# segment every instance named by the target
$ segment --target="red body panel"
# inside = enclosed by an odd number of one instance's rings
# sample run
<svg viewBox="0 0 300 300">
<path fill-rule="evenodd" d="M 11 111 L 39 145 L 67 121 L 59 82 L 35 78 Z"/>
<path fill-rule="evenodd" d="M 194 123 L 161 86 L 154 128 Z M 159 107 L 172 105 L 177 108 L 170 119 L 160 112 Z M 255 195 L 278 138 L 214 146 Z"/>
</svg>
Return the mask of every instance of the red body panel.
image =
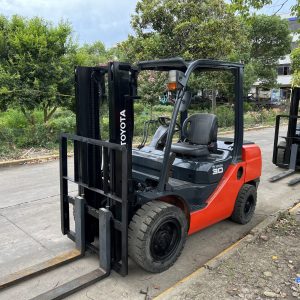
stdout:
<svg viewBox="0 0 300 300">
<path fill-rule="evenodd" d="M 216 189 L 207 200 L 207 206 L 203 209 L 191 213 L 190 218 L 190 222 L 189 235 L 231 216 L 239 190 L 244 183 L 251 181 L 260 177 L 262 164 L 260 148 L 254 144 L 249 145 L 244 145 L 242 151 L 242 162 L 230 165 L 221 180 Z M 239 180 L 238 178 L 238 171 L 241 166 L 243 169 L 243 174 Z"/>
</svg>

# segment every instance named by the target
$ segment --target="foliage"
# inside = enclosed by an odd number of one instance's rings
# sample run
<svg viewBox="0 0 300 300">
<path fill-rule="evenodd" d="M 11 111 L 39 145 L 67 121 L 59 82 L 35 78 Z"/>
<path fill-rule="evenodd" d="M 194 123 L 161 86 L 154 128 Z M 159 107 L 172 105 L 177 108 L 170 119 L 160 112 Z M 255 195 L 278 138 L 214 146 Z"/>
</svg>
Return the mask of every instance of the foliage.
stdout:
<svg viewBox="0 0 300 300">
<path fill-rule="evenodd" d="M 9 19 L 0 15 L 0 138 L 3 142 L 0 146 L 0 152 L 4 153 L 8 149 L 15 149 L 34 146 L 51 147 L 57 143 L 59 133 L 63 131 L 72 132 L 75 127 L 75 115 L 61 107 L 73 108 L 74 104 L 74 65 L 94 66 L 113 60 L 135 62 L 141 60 L 181 56 L 186 59 L 209 58 L 233 61 L 241 61 L 245 63 L 244 94 L 246 94 L 255 81 L 260 81 L 263 88 L 275 86 L 277 60 L 289 52 L 291 43 L 287 22 L 275 16 L 249 15 L 250 8 L 259 9 L 271 0 L 233 0 L 229 1 L 219 0 L 139 0 L 131 22 L 134 33 L 128 39 L 109 49 L 100 41 L 78 47 L 71 39 L 71 25 L 62 21 L 56 26 L 40 18 L 27 19 L 19 16 L 14 16 Z M 134 104 L 136 113 L 135 126 L 135 134 L 141 137 L 145 121 L 160 115 L 171 116 L 173 105 L 159 106 L 159 99 L 166 90 L 167 73 L 144 71 L 139 76 L 139 95 L 143 98 Z M 219 73 L 213 72 L 205 75 L 192 76 L 189 82 L 189 88 L 195 96 L 200 90 L 218 90 L 219 94 L 231 99 L 233 94 L 232 76 L 225 72 Z M 265 109 L 255 113 L 251 104 L 245 103 L 245 122 L 247 126 L 274 121 L 275 115 L 274 111 Z M 234 126 L 232 105 L 221 105 L 215 109 L 221 129 Z M 300 52 L 299 47 L 292 51 L 294 85 L 300 85 Z M 192 104 L 190 113 L 209 110 L 211 103 L 211 99 L 206 103 L 202 101 Z M 104 139 L 108 137 L 109 118 L 103 113 L 100 120 Z M 107 102 L 102 108 L 102 113 L 107 111 Z M 295 13 L 299 12 L 299 6 L 294 8 Z M 151 134 L 156 129 L 154 125 Z"/>
<path fill-rule="evenodd" d="M 215 111 L 216 116 L 217 114 L 218 120 L 218 125 L 220 128 L 224 128 L 232 127 L 234 124 L 234 111 L 233 107 L 231 107 L 223 105 L 224 106 L 218 106 Z"/>
<path fill-rule="evenodd" d="M 291 10 L 292 14 L 297 16 L 299 19 L 300 15 L 300 0 L 297 0 L 295 5 L 293 6 L 292 6 Z"/>
<path fill-rule="evenodd" d="M 106 63 L 111 59 L 113 59 L 114 50 L 107 50 L 105 47 L 104 43 L 100 41 L 97 41 L 91 44 L 85 44 L 81 47 L 78 48 L 75 55 L 76 59 L 75 60 L 78 65 L 87 66 L 96 66 L 101 64 Z"/>
<path fill-rule="evenodd" d="M 158 103 L 160 98 L 166 90 L 167 76 L 167 72 L 145 71 L 139 74 L 139 79 L 138 77 L 139 82 L 138 89 L 138 95 L 141 95 L 141 100 L 145 105 L 149 105 L 152 106 Z"/>
<path fill-rule="evenodd" d="M 289 28 L 288 21 L 282 19 L 278 16 L 257 15 L 250 18 L 250 29 L 249 38 L 251 42 L 251 58 L 264 61 L 265 63 L 270 64 L 276 63 L 278 59 L 286 54 L 290 51 L 291 38 Z"/>
<path fill-rule="evenodd" d="M 159 58 L 180 56 L 187 59 L 206 58 L 214 58 L 235 61 L 241 61 L 245 63 L 244 94 L 247 94 L 254 82 L 259 81 L 262 88 L 271 88 L 276 86 L 277 70 L 276 66 L 278 59 L 289 53 L 291 40 L 287 21 L 283 20 L 276 16 L 253 15 L 245 20 L 232 12 L 237 10 L 237 4 L 242 9 L 253 7 L 257 8 L 262 6 L 268 2 L 251 0 L 241 1 L 233 1 L 230 5 L 220 0 L 209 1 L 183 0 L 172 1 L 168 0 L 140 0 L 137 4 L 135 13 L 132 17 L 132 26 L 135 32 L 135 36 L 129 36 L 128 40 L 121 43 L 117 46 L 130 61 L 134 61 Z M 201 82 L 202 87 L 210 90 L 217 87 L 221 93 L 231 98 L 233 93 L 232 77 L 226 75 L 216 74 L 202 76 Z M 142 84 L 146 87 L 141 90 L 141 95 L 144 99 L 143 90 L 153 90 L 151 82 L 147 81 Z M 195 81 L 190 80 L 190 84 L 195 90 Z"/>
<path fill-rule="evenodd" d="M 249 38 L 251 46 L 249 63 L 252 65 L 252 69 L 261 83 L 261 87 L 273 87 L 276 85 L 277 73 L 277 64 L 279 59 L 290 52 L 291 38 L 288 25 L 288 21 L 284 20 L 277 16 L 257 15 L 250 18 L 249 34 Z"/>
<path fill-rule="evenodd" d="M 258 10 L 259 9 L 263 8 L 265 5 L 273 3 L 272 2 L 272 0 L 231 0 L 231 6 L 228 8 L 232 11 L 234 11 L 238 12 L 245 17 L 250 15 L 250 9 L 252 9 L 253 8 Z"/>
<path fill-rule="evenodd" d="M 300 40 L 298 36 L 298 44 L 296 48 L 294 49 L 293 50 L 291 54 L 292 68 L 293 72 L 292 77 L 292 82 L 293 86 L 295 86 L 300 87 Z M 297 16 L 298 20 L 299 23 L 300 19 L 300 0 L 297 0 L 295 5 L 292 8 L 292 13 Z"/>
<path fill-rule="evenodd" d="M 0 20 L 0 87 L 0 102 L 2 108 L 13 107 L 19 107 L 30 123 L 34 125 L 35 121 L 32 112 L 37 108 L 43 109 L 43 116 L 44 122 L 48 121 L 59 106 L 65 106 L 72 99 L 73 83 L 73 70 L 74 62 L 71 55 L 75 50 L 74 45 L 71 40 L 71 26 L 67 23 L 62 22 L 55 26 L 48 22 L 40 18 L 27 19 L 20 16 L 13 16 L 10 20 L 1 15 Z"/>
<path fill-rule="evenodd" d="M 73 132 L 75 128 L 75 115 L 71 111 L 59 109 L 56 111 L 52 118 L 47 124 L 43 123 L 43 112 L 40 110 L 34 110 L 33 115 L 36 121 L 35 126 L 31 125 L 21 111 L 16 109 L 9 109 L 5 112 L 0 113 L 0 138 L 2 142 L 0 145 L 0 159 L 7 157 L 17 156 L 22 148 L 41 147 L 50 149 L 57 148 L 58 139 L 60 132 Z M 144 122 L 151 118 L 155 119 L 159 116 L 171 116 L 173 105 L 156 105 L 152 107 L 152 113 L 150 108 L 142 103 L 134 103 L 137 112 L 135 120 L 134 141 L 140 143 L 143 132 Z M 253 107 L 249 103 L 245 103 L 244 106 L 245 113 L 244 117 L 245 121 L 245 127 L 250 127 L 262 124 L 274 124 L 276 115 L 276 111 L 272 110 L 261 109 L 258 111 L 253 111 Z M 217 107 L 215 112 L 218 117 L 219 128 L 220 132 L 234 127 L 234 114 L 233 107 L 228 105 L 221 105 Z M 108 139 L 108 132 L 109 122 L 108 115 L 102 118 L 101 127 L 101 134 L 104 139 Z M 201 112 L 209 112 L 209 109 L 202 109 L 200 104 L 193 104 L 189 112 L 191 114 Z M 148 142 L 157 128 L 158 124 L 150 126 Z"/>
<path fill-rule="evenodd" d="M 292 65 L 293 75 L 292 73 L 293 82 L 293 86 L 297 86 L 300 87 L 300 49 L 299 40 L 298 43 L 298 47 L 294 48 L 291 54 Z"/>
<path fill-rule="evenodd" d="M 244 112 L 246 113 L 250 111 L 254 111 L 255 107 L 252 103 L 246 102 L 244 100 Z"/>
<path fill-rule="evenodd" d="M 272 125 L 274 124 L 277 113 L 275 110 L 269 109 L 261 109 L 258 111 L 248 111 L 244 116 L 244 121 L 245 127 L 250 127 L 265 124 Z"/>
<path fill-rule="evenodd" d="M 196 0 L 142 0 L 137 3 L 136 12 L 132 17 L 131 23 L 137 37 L 130 36 L 126 45 L 131 45 L 131 51 L 136 55 L 132 55 L 129 50 L 129 58 L 139 60 L 153 58 L 181 56 L 186 59 L 205 58 L 224 58 L 236 51 L 242 53 L 247 47 L 242 22 L 226 9 L 228 5 L 221 0 L 205 0 L 200 2 Z"/>
<path fill-rule="evenodd" d="M 244 72 L 243 91 L 244 96 L 246 96 L 250 90 L 251 86 L 258 80 L 258 76 L 257 71 L 254 65 L 254 63 L 249 62 L 245 65 Z"/>
<path fill-rule="evenodd" d="M 0 114 L 0 138 L 2 142 L 12 148 L 35 147 L 51 147 L 57 143 L 60 132 L 73 132 L 75 127 L 75 115 L 69 111 L 58 111 L 54 114 L 52 119 L 46 124 L 43 121 L 43 110 L 34 110 L 32 114 L 35 120 L 35 124 L 33 125 L 29 122 L 21 111 L 16 109 L 10 109 Z"/>
</svg>

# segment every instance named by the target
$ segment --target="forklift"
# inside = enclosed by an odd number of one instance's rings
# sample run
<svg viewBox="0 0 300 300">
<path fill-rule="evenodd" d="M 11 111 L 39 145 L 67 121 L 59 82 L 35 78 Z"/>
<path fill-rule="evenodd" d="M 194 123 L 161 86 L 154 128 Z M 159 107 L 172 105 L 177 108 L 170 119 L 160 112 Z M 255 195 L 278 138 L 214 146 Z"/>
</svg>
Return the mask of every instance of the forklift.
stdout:
<svg viewBox="0 0 300 300">
<path fill-rule="evenodd" d="M 124 276 L 128 273 L 128 257 L 148 272 L 157 273 L 165 271 L 173 265 L 183 249 L 187 236 L 218 222 L 228 218 L 240 224 L 247 224 L 253 216 L 257 200 L 257 190 L 261 174 L 262 162 L 260 148 L 252 142 L 243 141 L 243 64 L 201 59 L 193 61 L 186 61 L 181 58 L 172 58 L 140 62 L 135 65 L 119 62 L 111 62 L 104 66 L 90 67 L 77 67 L 75 73 L 76 97 L 76 134 L 62 134 L 60 141 L 60 178 L 61 226 L 62 232 L 75 242 L 76 248 L 73 252 L 11 275 L 7 278 L 0 280 L 0 289 L 14 284 L 80 257 L 89 249 L 99 255 L 99 267 L 93 271 L 34 298 L 35 299 L 61 299 L 87 286 L 108 276 L 112 269 Z M 187 114 L 192 99 L 188 84 L 192 72 L 228 71 L 233 75 L 235 96 L 234 103 L 235 119 L 234 138 L 218 138 L 218 120 L 216 115 L 208 113 Z M 134 129 L 134 101 L 138 99 L 137 92 L 138 73 L 149 70 L 168 72 L 168 90 L 176 95 L 171 118 L 158 117 L 158 127 L 150 143 L 133 149 L 132 145 Z M 109 104 L 109 141 L 102 140 L 100 127 L 101 105 L 107 97 Z M 70 181 L 78 185 L 78 196 L 72 196 L 67 187 Z M 70 143 L 74 148 L 73 164 L 68 164 L 67 148 Z M 70 205 L 74 205 L 75 231 L 70 228 Z M 179 133 L 179 138 L 174 142 L 174 134 Z"/>
<path fill-rule="evenodd" d="M 282 179 L 287 177 L 295 173 L 300 167 L 300 125 L 297 120 L 300 118 L 299 113 L 300 87 L 296 87 L 292 89 L 290 105 L 289 115 L 277 115 L 276 118 L 274 140 L 273 152 L 273 156 L 272 163 L 279 167 L 289 169 L 269 178 L 270 182 L 275 182 Z M 281 119 L 288 119 L 288 127 L 286 136 L 279 136 L 280 125 Z M 290 187 L 300 182 L 300 177 L 291 180 L 287 183 Z M 281 138 L 281 141 L 278 139 Z"/>
</svg>

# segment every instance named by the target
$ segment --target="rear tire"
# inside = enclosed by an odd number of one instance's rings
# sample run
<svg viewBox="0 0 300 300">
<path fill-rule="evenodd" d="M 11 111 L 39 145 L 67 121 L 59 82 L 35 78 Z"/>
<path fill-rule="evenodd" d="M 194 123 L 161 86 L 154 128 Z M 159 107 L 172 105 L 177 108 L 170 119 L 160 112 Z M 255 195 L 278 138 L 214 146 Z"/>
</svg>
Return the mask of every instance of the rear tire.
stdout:
<svg viewBox="0 0 300 300">
<path fill-rule="evenodd" d="M 245 224 L 249 222 L 252 218 L 254 214 L 255 209 L 257 200 L 257 189 L 255 186 L 248 184 L 244 184 L 241 188 L 238 194 L 235 204 L 233 212 L 231 216 L 231 220 L 237 223 L 241 224 Z"/>
<path fill-rule="evenodd" d="M 187 221 L 185 216 L 181 209 L 173 205 L 163 202 L 154 200 L 145 204 L 137 211 L 129 225 L 128 238 L 129 256 L 139 265 L 145 270 L 153 273 L 157 273 L 165 271 L 173 265 L 179 256 L 184 246 L 187 235 Z"/>
</svg>

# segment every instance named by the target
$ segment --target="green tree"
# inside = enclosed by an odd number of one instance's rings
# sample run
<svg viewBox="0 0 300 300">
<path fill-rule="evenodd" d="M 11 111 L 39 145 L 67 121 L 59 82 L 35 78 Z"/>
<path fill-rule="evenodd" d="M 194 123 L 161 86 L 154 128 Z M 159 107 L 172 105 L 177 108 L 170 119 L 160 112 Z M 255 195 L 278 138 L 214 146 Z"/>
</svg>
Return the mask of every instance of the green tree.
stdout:
<svg viewBox="0 0 300 300">
<path fill-rule="evenodd" d="M 74 55 L 76 48 L 71 39 L 72 27 L 67 23 L 62 22 L 55 26 L 40 18 L 27 19 L 20 16 L 13 16 L 10 20 L 1 15 L 0 21 L 0 102 L 2 107 L 14 106 L 20 108 L 23 113 L 29 121 L 33 124 L 35 123 L 32 112 L 37 108 L 43 109 L 44 115 L 44 122 L 48 121 L 59 106 L 63 106 L 68 105 L 72 98 L 73 88 L 73 81 Z"/>
<path fill-rule="evenodd" d="M 251 68 L 255 71 L 257 79 L 259 79 L 262 87 L 274 87 L 276 84 L 278 60 L 291 52 L 291 37 L 287 21 L 277 16 L 256 15 L 249 18 L 249 42 L 251 46 L 249 60 L 245 62 L 252 64 Z"/>
<path fill-rule="evenodd" d="M 227 9 L 228 5 L 222 0 L 205 0 L 201 1 L 195 0 L 142 0 L 137 3 L 136 10 L 131 22 L 135 35 L 129 36 L 127 40 L 117 46 L 127 59 L 132 62 L 143 60 L 180 56 L 188 60 L 191 59 L 204 58 L 237 60 L 246 59 L 250 50 L 247 38 L 247 26 L 242 20 Z M 142 98 L 147 99 L 148 95 L 155 94 L 155 86 L 146 78 L 142 77 L 140 82 L 144 88 L 140 90 Z M 216 83 L 211 80 L 218 82 L 220 77 L 215 75 L 210 77 L 204 82 L 209 82 L 210 88 L 216 86 Z M 164 88 L 163 83 L 161 83 L 160 90 Z"/>
<path fill-rule="evenodd" d="M 237 10 L 238 2 L 245 7 L 258 7 L 265 5 L 268 1 L 232 1 L 232 4 L 227 4 L 221 0 L 206 1 L 186 0 L 142 0 L 137 3 L 136 12 L 132 18 L 132 26 L 135 32 L 135 36 L 131 36 L 125 41 L 118 45 L 121 52 L 131 61 L 179 56 L 189 59 L 206 58 L 223 59 L 233 61 L 241 61 L 245 63 L 245 88 L 243 92 L 247 93 L 254 82 L 259 80 L 264 87 L 272 87 L 276 85 L 276 67 L 278 59 L 289 53 L 291 40 L 287 22 L 276 16 L 254 15 L 246 18 L 238 16 L 232 12 Z M 221 87 L 225 94 L 232 95 L 232 81 L 230 77 L 220 74 L 220 76 L 211 76 L 206 79 L 202 78 L 202 82 L 207 84 L 208 89 L 212 89 L 217 86 Z M 150 91 L 153 86 L 146 80 L 145 85 L 149 85 Z"/>
<path fill-rule="evenodd" d="M 159 100 L 161 96 L 162 97 L 164 92 L 166 92 L 167 88 L 167 76 L 166 72 L 146 71 L 140 73 L 139 78 L 138 94 L 143 96 L 141 100 L 144 104 L 149 105 L 150 105 L 151 109 L 153 105 L 158 104 L 159 104 Z"/>
<path fill-rule="evenodd" d="M 229 7 L 230 11 L 234 11 L 238 12 L 245 17 L 250 15 L 250 9 L 255 9 L 257 10 L 263 8 L 264 6 L 272 3 L 272 0 L 231 0 L 231 4 Z"/>
<path fill-rule="evenodd" d="M 291 10 L 292 14 L 298 17 L 299 19 L 300 15 L 300 0 L 297 0 L 295 5 L 293 6 L 292 6 Z"/>
<path fill-rule="evenodd" d="M 293 86 L 295 86 L 300 87 L 300 46 L 298 41 L 298 47 L 294 48 L 291 54 L 292 66 L 293 73 L 292 76 L 292 82 Z"/>
<path fill-rule="evenodd" d="M 100 64 L 105 63 L 109 60 L 109 55 L 106 49 L 104 44 L 100 41 L 97 41 L 92 44 L 85 44 L 81 47 L 78 48 L 76 52 L 76 60 L 79 65 L 91 66 L 95 66 Z"/>
<path fill-rule="evenodd" d="M 292 68 L 293 72 L 292 77 L 292 82 L 293 86 L 295 86 L 300 87 L 300 41 L 298 38 L 298 44 L 296 48 L 294 48 L 291 54 Z M 297 4 L 293 7 L 293 13 L 298 17 L 298 21 L 299 23 L 300 13 L 300 0 L 297 0 Z"/>
<path fill-rule="evenodd" d="M 130 49 L 134 52 L 136 60 L 180 56 L 186 59 L 205 58 L 224 58 L 234 54 L 236 52 L 243 53 L 247 48 L 245 29 L 244 24 L 232 13 L 227 10 L 227 4 L 221 0 L 205 0 L 201 1 L 195 0 L 142 0 L 137 3 L 135 14 L 132 17 L 131 25 L 135 32 L 135 37 L 130 36 L 127 42 L 121 46 L 129 51 L 129 58 L 133 59 Z"/>
</svg>

